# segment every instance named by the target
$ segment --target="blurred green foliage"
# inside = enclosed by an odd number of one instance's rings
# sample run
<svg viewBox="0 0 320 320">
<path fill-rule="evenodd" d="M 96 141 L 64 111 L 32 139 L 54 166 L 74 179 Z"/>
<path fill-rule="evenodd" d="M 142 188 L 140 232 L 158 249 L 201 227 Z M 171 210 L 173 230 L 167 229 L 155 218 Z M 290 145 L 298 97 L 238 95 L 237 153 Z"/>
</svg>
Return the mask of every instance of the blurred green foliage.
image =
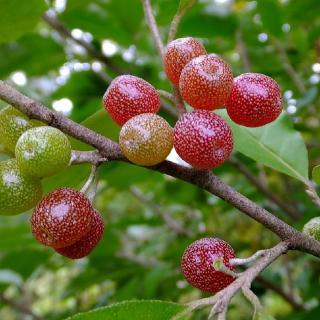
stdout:
<svg viewBox="0 0 320 320">
<path fill-rule="evenodd" d="M 183 303 L 202 297 L 202 293 L 186 284 L 179 270 L 180 258 L 186 246 L 194 240 L 206 236 L 215 236 L 225 239 L 235 248 L 238 256 L 245 257 L 262 248 L 272 246 L 278 240 L 273 234 L 221 200 L 197 188 L 172 178 L 130 164 L 118 163 L 107 163 L 100 168 L 100 180 L 95 206 L 102 213 L 106 223 L 106 231 L 103 239 L 95 251 L 87 258 L 80 261 L 70 261 L 39 245 L 33 238 L 30 231 L 28 213 L 15 217 L 0 217 L 0 319 L 9 320 L 31 319 L 20 306 L 25 306 L 46 320 L 62 319 L 77 313 L 127 300 L 144 299 L 163 300 Z M 255 187 L 240 171 L 228 162 L 214 171 L 219 177 L 252 200 L 271 211 L 299 229 L 312 217 L 320 214 L 305 193 L 303 182 L 307 178 L 309 170 L 320 163 L 319 141 L 320 25 L 320 0 L 270 0 L 244 1 L 201 0 L 183 17 L 177 36 L 192 36 L 200 38 L 209 52 L 217 53 L 230 63 L 235 75 L 245 72 L 242 48 L 246 49 L 251 70 L 267 74 L 279 82 L 284 96 L 284 116 L 274 124 L 253 131 L 234 126 L 236 145 L 235 156 L 276 195 L 299 212 L 299 220 L 293 220 Z M 170 90 L 145 21 L 140 0 L 68 0 L 63 7 L 64 1 L 18 0 L 0 1 L 0 77 L 17 86 L 19 90 L 50 107 L 67 112 L 70 118 L 116 141 L 119 130 L 102 109 L 101 98 L 108 85 L 107 80 L 117 75 L 73 41 L 62 36 L 41 19 L 41 15 L 46 9 L 56 10 L 60 21 L 71 31 L 74 37 L 91 43 L 95 50 L 102 51 L 121 70 L 142 77 L 160 89 Z M 280 257 L 253 285 L 267 312 L 266 319 L 320 319 L 319 297 L 320 263 L 311 256 L 291 252 L 287 257 Z M 88 165 L 75 166 L 56 176 L 45 180 L 46 192 L 60 186 L 81 187 L 90 171 Z M 180 5 L 178 0 L 152 0 L 153 6 L 163 39 L 167 36 L 171 20 Z M 241 295 L 237 295 L 230 305 L 228 319 L 235 320 L 251 319 L 252 307 Z M 179 235 L 164 222 L 163 213 L 180 223 L 192 236 Z M 206 310 L 193 313 L 192 319 L 206 319 L 207 313 Z M 88 150 L 89 147 L 72 139 L 73 149 Z M 164 111 L 160 112 L 173 125 L 175 120 Z M 288 63 L 294 68 L 295 76 L 288 68 Z M 296 75 L 300 80 L 300 87 L 294 79 Z M 304 303 L 308 310 L 300 310 Z M 2 294 L 10 301 L 1 300 Z"/>
</svg>

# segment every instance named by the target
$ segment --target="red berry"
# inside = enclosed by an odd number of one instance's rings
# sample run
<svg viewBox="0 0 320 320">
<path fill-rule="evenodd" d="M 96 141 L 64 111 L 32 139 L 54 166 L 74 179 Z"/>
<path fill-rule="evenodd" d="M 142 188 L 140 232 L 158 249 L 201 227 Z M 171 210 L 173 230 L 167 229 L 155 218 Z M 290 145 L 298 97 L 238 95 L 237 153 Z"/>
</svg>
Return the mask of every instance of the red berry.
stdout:
<svg viewBox="0 0 320 320">
<path fill-rule="evenodd" d="M 218 238 L 203 238 L 192 243 L 185 251 L 183 255 L 181 265 L 183 274 L 187 281 L 194 287 L 207 292 L 217 292 L 228 286 L 234 279 L 233 277 L 222 272 L 215 270 L 213 266 L 215 259 L 220 258 L 222 259 L 225 266 L 233 271 L 234 267 L 230 265 L 229 260 L 235 257 L 234 251 L 228 243 Z"/>
<path fill-rule="evenodd" d="M 78 191 L 67 188 L 62 188 L 52 192 L 42 199 L 32 214 L 31 221 L 32 231 L 36 239 L 42 244 L 56 248 L 66 247 L 74 243 L 83 237 L 90 229 L 95 212 L 90 202 L 85 195 Z"/>
<path fill-rule="evenodd" d="M 160 98 L 158 93 L 154 87 L 143 79 L 130 75 L 123 75 L 115 78 L 111 83 L 103 97 L 103 101 L 105 108 L 115 122 L 121 126 L 131 118 L 142 113 L 156 113 L 160 107 Z"/>
<path fill-rule="evenodd" d="M 280 89 L 277 83 L 271 78 L 265 75 L 257 73 L 245 73 L 235 78 L 231 94 L 226 105 L 227 111 L 231 119 L 238 124 L 249 127 L 256 127 L 264 125 L 273 121 L 279 116 L 282 110 L 282 102 Z"/>
<path fill-rule="evenodd" d="M 104 223 L 102 217 L 96 210 L 94 215 L 90 229 L 86 235 L 72 245 L 66 247 L 55 249 L 56 252 L 71 259 L 79 259 L 84 257 L 90 254 L 93 249 L 97 246 L 103 235 L 104 229 Z"/>
<path fill-rule="evenodd" d="M 178 85 L 181 72 L 185 65 L 194 58 L 206 54 L 206 50 L 200 42 L 194 38 L 190 37 L 187 37 L 174 40 L 168 44 L 164 52 L 163 59 L 164 69 L 168 78 L 173 84 Z"/>
<path fill-rule="evenodd" d="M 210 54 L 208 55 L 203 55 L 193 59 L 183 69 L 180 77 L 179 86 L 182 97 L 188 104 L 197 109 L 201 109 L 212 110 L 223 106 L 228 98 L 231 91 L 233 80 L 233 75 L 227 63 L 219 57 L 214 54 Z"/>
<path fill-rule="evenodd" d="M 199 110 L 188 113 L 185 113 L 177 122 L 174 129 L 174 147 L 179 156 L 194 167 L 202 169 L 210 169 L 218 166 L 224 162 L 228 158 L 232 151 L 233 147 L 233 138 L 231 129 L 227 123 L 219 116 L 209 111 L 203 110 Z"/>
</svg>

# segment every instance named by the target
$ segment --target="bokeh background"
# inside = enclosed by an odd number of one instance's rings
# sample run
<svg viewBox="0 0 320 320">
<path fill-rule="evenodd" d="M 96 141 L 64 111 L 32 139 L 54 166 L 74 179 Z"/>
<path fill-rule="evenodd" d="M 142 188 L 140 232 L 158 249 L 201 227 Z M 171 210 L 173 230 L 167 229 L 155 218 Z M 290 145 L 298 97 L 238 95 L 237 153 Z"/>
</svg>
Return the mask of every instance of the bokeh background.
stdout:
<svg viewBox="0 0 320 320">
<path fill-rule="evenodd" d="M 109 163 L 100 168 L 100 180 L 95 205 L 102 214 L 106 223 L 105 235 L 97 249 L 87 258 L 77 261 L 71 261 L 38 244 L 31 236 L 28 213 L 13 217 L 0 217 L 0 320 L 62 319 L 73 314 L 124 300 L 139 299 L 159 299 L 184 303 L 206 296 L 185 282 L 179 270 L 181 256 L 186 246 L 196 239 L 206 236 L 216 236 L 226 240 L 235 248 L 238 256 L 245 257 L 260 249 L 274 245 L 277 239 L 273 234 L 223 201 L 197 188 L 167 176 L 123 163 Z M 0 77 L 31 97 L 116 141 L 120 130 L 109 118 L 102 108 L 102 96 L 110 81 L 119 73 L 129 73 L 142 77 L 159 89 L 171 90 L 143 16 L 142 4 L 139 0 L 104 0 L 8 1 L 0 0 Z M 202 40 L 208 52 L 218 53 L 231 65 L 235 75 L 248 71 L 265 73 L 278 81 L 283 93 L 283 106 L 292 130 L 296 130 L 291 140 L 286 140 L 287 147 L 292 143 L 292 162 L 308 149 L 310 170 L 320 162 L 319 123 L 320 43 L 320 0 L 266 0 L 252 1 L 234 0 L 200 0 L 184 17 L 177 36 L 193 36 Z M 319 215 L 319 211 L 306 194 L 301 181 L 272 169 L 235 151 L 231 161 L 213 171 L 237 190 L 299 229 L 312 217 Z M 253 287 L 269 314 L 278 319 L 320 319 L 319 299 L 320 261 L 302 253 L 291 253 L 275 261 L 254 283 Z M 90 171 L 89 165 L 75 166 L 56 176 L 44 181 L 46 193 L 59 186 L 81 187 Z M 177 9 L 179 0 L 153 0 L 152 4 L 164 40 L 167 35 L 170 23 Z M 252 307 L 239 293 L 230 304 L 228 320 L 251 319 Z M 174 125 L 173 108 L 168 101 L 164 101 L 161 115 Z M 282 131 L 276 129 L 272 136 L 274 144 L 281 143 Z M 206 319 L 207 309 L 193 314 L 192 319 Z M 87 150 L 87 146 L 72 139 L 74 149 Z M 177 157 L 173 154 L 170 159 L 177 161 Z M 46 16 L 40 16 L 49 9 Z"/>
</svg>

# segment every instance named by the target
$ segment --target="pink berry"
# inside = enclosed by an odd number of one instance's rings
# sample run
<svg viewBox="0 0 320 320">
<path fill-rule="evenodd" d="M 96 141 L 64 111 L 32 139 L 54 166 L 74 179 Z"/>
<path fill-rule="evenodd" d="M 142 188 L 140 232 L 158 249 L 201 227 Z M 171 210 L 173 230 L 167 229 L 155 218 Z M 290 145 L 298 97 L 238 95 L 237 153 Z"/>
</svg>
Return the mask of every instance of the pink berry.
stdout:
<svg viewBox="0 0 320 320">
<path fill-rule="evenodd" d="M 224 162 L 231 154 L 233 147 L 233 138 L 231 129 L 227 123 L 219 116 L 207 110 L 199 110 L 188 113 L 185 113 L 177 122 L 174 129 L 174 148 L 181 158 L 196 168 L 205 169 L 210 169 L 218 166 Z"/>
<path fill-rule="evenodd" d="M 79 259 L 89 255 L 98 244 L 103 236 L 104 228 L 104 223 L 102 217 L 96 210 L 95 212 L 91 227 L 87 234 L 83 236 L 80 240 L 69 246 L 61 248 L 55 249 L 56 252 L 71 259 Z"/>
<path fill-rule="evenodd" d="M 123 75 L 117 77 L 113 80 L 103 96 L 103 101 L 105 108 L 115 122 L 121 126 L 131 118 L 142 113 L 156 113 L 160 107 L 160 98 L 158 93 L 154 87 L 143 79 L 130 75 Z"/>
<path fill-rule="evenodd" d="M 79 191 L 67 188 L 61 188 L 50 193 L 42 199 L 33 212 L 31 219 L 32 232 L 36 239 L 42 244 L 56 248 L 65 247 L 71 245 L 83 237 L 90 229 L 95 212 L 86 196 Z"/>
<path fill-rule="evenodd" d="M 235 257 L 234 251 L 228 243 L 218 238 L 203 238 L 192 243 L 185 251 L 183 255 L 181 265 L 183 274 L 186 280 L 194 287 L 207 292 L 218 292 L 226 287 L 235 280 L 233 277 L 220 271 L 216 271 L 213 266 L 214 261 L 218 258 L 222 259 L 225 266 L 233 272 L 234 268 L 231 264 L 230 266 L 229 260 Z"/>
<path fill-rule="evenodd" d="M 230 68 L 226 62 L 214 54 L 210 54 L 208 55 L 203 55 L 193 59 L 183 69 L 180 77 L 179 86 L 182 97 L 189 105 L 196 109 L 201 109 L 212 110 L 223 106 L 228 98 L 231 91 L 233 80 L 233 76 Z"/>
<path fill-rule="evenodd" d="M 257 73 L 245 73 L 235 78 L 231 94 L 227 102 L 226 107 L 228 113 L 231 119 L 238 124 L 249 127 L 255 127 L 262 126 L 275 120 L 280 114 L 282 110 L 282 101 L 280 89 L 277 83 L 271 78 L 265 75 Z"/>
<path fill-rule="evenodd" d="M 181 38 L 171 41 L 167 46 L 164 52 L 163 59 L 164 69 L 166 74 L 168 78 L 173 84 L 178 85 L 181 72 L 185 65 L 194 58 L 206 54 L 206 50 L 200 42 L 194 38 L 190 37 Z"/>
</svg>

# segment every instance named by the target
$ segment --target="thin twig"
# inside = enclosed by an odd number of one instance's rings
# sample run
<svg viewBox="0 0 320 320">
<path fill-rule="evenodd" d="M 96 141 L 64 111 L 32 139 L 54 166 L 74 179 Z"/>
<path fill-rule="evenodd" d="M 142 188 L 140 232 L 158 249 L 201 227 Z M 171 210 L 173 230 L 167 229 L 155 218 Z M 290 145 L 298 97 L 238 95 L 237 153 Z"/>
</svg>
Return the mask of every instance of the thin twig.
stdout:
<svg viewBox="0 0 320 320">
<path fill-rule="evenodd" d="M 263 225 L 284 240 L 290 242 L 290 249 L 298 250 L 312 254 L 316 256 L 320 256 L 320 242 L 309 236 L 300 232 L 272 214 L 226 184 L 222 181 L 210 171 L 185 167 L 169 161 L 164 161 L 158 165 L 148 168 L 174 177 L 195 185 L 224 200 L 247 215 Z M 117 143 L 75 122 L 52 110 L 48 109 L 41 104 L 27 97 L 16 90 L 0 79 L 0 98 L 31 117 L 42 121 L 98 149 L 101 155 L 107 157 L 109 161 L 117 160 L 128 161 L 123 155 Z"/>
<path fill-rule="evenodd" d="M 275 194 L 268 189 L 266 185 L 261 182 L 259 178 L 258 178 L 247 168 L 245 164 L 244 164 L 236 158 L 234 157 L 233 157 L 229 159 L 229 163 L 230 163 L 240 171 L 258 190 L 281 209 L 289 216 L 294 220 L 298 220 L 301 218 L 301 214 L 296 209 L 296 208 L 287 203 L 281 199 Z"/>
<path fill-rule="evenodd" d="M 164 49 L 164 47 L 158 27 L 155 20 L 151 5 L 150 0 L 142 0 L 146 20 L 151 32 L 158 51 L 161 57 L 162 57 Z"/>
<path fill-rule="evenodd" d="M 190 237 L 192 237 L 193 233 L 189 230 L 184 228 L 182 224 L 178 221 L 174 219 L 161 208 L 156 204 L 154 203 L 148 198 L 136 187 L 131 187 L 130 190 L 131 194 L 142 203 L 146 205 L 161 217 L 168 227 L 170 229 L 179 235 L 184 235 Z"/>
<path fill-rule="evenodd" d="M 107 157 L 103 157 L 97 150 L 91 151 L 77 151 L 73 150 L 71 155 L 70 164 L 70 165 L 75 164 L 90 163 L 94 165 L 97 165 L 108 160 Z"/>
<path fill-rule="evenodd" d="M 175 98 L 173 94 L 164 90 L 157 90 L 157 91 L 161 97 L 166 98 L 164 99 L 171 101 L 169 102 L 175 103 Z"/>
<path fill-rule="evenodd" d="M 295 70 L 290 61 L 286 51 L 283 45 L 280 41 L 275 38 L 273 38 L 273 40 L 275 47 L 279 54 L 284 69 L 290 77 L 295 85 L 299 92 L 303 95 L 306 93 L 306 88 L 300 76 L 299 75 Z"/>
<path fill-rule="evenodd" d="M 169 31 L 168 39 L 168 43 L 175 39 L 178 28 L 181 21 L 184 16 L 187 12 L 197 1 L 198 0 L 189 0 L 189 3 L 185 5 L 184 6 L 182 9 L 180 4 L 179 7 L 175 15 L 172 20 Z"/>
<path fill-rule="evenodd" d="M 43 14 L 43 19 L 55 30 L 59 33 L 62 37 L 70 39 L 82 47 L 87 51 L 90 56 L 98 60 L 103 63 L 111 70 L 118 74 L 124 72 L 117 66 L 107 57 L 99 50 L 96 49 L 92 44 L 81 39 L 78 39 L 74 37 L 69 29 L 62 24 L 54 13 L 50 11 Z"/>
<path fill-rule="evenodd" d="M 244 287 L 250 288 L 253 281 L 260 273 L 276 259 L 281 255 L 287 252 L 289 248 L 289 244 L 286 242 L 281 242 L 277 244 L 277 245 L 270 249 L 266 250 L 267 251 L 264 257 L 259 260 L 253 265 L 245 271 L 228 286 L 224 289 L 217 293 L 215 296 L 194 301 L 189 303 L 187 311 L 191 312 L 196 309 L 207 306 L 213 305 L 213 309 L 209 316 L 221 314 L 225 316 L 228 305 L 233 297 L 238 291 Z"/>
<path fill-rule="evenodd" d="M 186 108 L 183 100 L 181 96 L 180 91 L 178 86 L 173 85 L 173 93 L 175 104 L 178 110 L 179 116 L 179 117 L 186 112 Z"/>
</svg>

